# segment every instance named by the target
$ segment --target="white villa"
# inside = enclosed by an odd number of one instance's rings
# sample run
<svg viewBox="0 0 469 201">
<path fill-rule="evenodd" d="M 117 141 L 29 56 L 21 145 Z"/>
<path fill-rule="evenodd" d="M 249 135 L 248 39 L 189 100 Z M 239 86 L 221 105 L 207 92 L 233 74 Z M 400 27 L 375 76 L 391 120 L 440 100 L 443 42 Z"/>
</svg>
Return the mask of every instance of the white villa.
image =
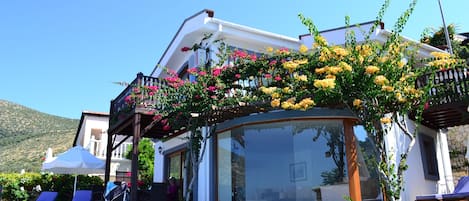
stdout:
<svg viewBox="0 0 469 201">
<path fill-rule="evenodd" d="M 93 155 L 100 159 L 104 160 L 106 159 L 107 143 L 108 136 L 107 132 L 109 125 L 109 114 L 105 113 L 88 111 L 83 111 L 80 120 L 76 135 L 73 143 L 73 147 L 79 145 L 88 150 Z M 131 139 L 125 141 L 112 151 L 111 158 L 111 177 L 116 180 L 130 180 L 127 175 L 131 168 L 131 161 L 125 158 L 125 155 L 131 147 L 132 144 Z M 115 136 L 117 137 L 116 141 L 120 142 L 125 136 Z M 118 144 L 115 142 L 114 146 Z"/>
<path fill-rule="evenodd" d="M 354 125 L 355 117 L 349 112 L 339 109 L 316 108 L 308 111 L 274 111 L 233 118 L 217 124 L 216 135 L 208 139 L 202 162 L 200 166 L 195 199 L 199 201 L 310 201 L 314 200 L 333 201 L 342 200 L 347 196 L 364 200 L 382 200 L 375 168 L 367 159 L 374 156 L 374 145 L 362 127 Z M 207 33 L 213 34 L 211 40 L 223 39 L 229 48 L 241 49 L 253 53 L 263 53 L 267 47 L 297 49 L 302 45 L 311 46 L 313 39 L 309 34 L 293 38 L 214 18 L 214 11 L 204 10 L 188 18 L 182 24 L 154 69 L 148 77 L 139 74 L 134 82 L 139 84 L 155 78 L 163 78 L 167 76 L 160 66 L 166 66 L 179 73 L 181 77 L 190 77 L 185 75 L 187 68 L 197 66 L 206 60 L 206 53 L 202 50 L 192 53 L 182 52 L 180 48 L 189 47 L 198 42 Z M 405 188 L 402 194 L 402 200 L 414 200 L 417 195 L 452 192 L 454 188 L 445 128 L 468 123 L 461 120 L 466 108 L 458 105 L 453 107 L 430 108 L 424 115 L 425 119 L 418 135 L 416 144 L 408 157 L 409 168 L 405 174 Z M 184 163 L 187 144 L 184 133 L 178 133 L 155 143 L 154 188 L 162 188 L 170 176 L 179 180 L 183 194 L 187 189 L 188 178 L 190 174 Z M 141 112 L 136 108 L 123 112 L 124 97 L 129 94 L 129 89 L 125 89 L 111 104 L 109 134 L 113 136 L 133 136 L 134 143 L 138 143 L 138 138 L 147 137 L 162 139 L 168 133 L 162 133 L 162 129 L 145 130 L 152 117 Z M 83 113 L 75 143 L 90 147 L 91 152 L 102 157 L 103 147 L 99 142 L 110 140 L 105 133 L 107 126 L 104 122 L 107 116 L 88 113 Z M 394 129 L 393 134 L 386 136 L 387 150 L 398 155 L 408 142 L 399 129 Z M 320 32 L 332 44 L 345 44 L 345 27 Z M 390 33 L 382 23 L 371 36 L 372 40 L 384 42 Z M 430 57 L 430 52 L 442 51 L 422 43 L 417 55 L 423 58 Z M 369 29 L 374 22 L 366 22 L 348 29 L 355 29 L 356 34 Z M 113 152 L 109 169 L 111 173 L 115 172 Z M 213 52 L 208 55 L 214 60 L 217 56 Z M 363 35 L 357 34 L 357 40 L 363 40 Z M 407 122 L 413 127 L 412 119 Z M 130 166 L 120 165 L 117 169 Z"/>
</svg>

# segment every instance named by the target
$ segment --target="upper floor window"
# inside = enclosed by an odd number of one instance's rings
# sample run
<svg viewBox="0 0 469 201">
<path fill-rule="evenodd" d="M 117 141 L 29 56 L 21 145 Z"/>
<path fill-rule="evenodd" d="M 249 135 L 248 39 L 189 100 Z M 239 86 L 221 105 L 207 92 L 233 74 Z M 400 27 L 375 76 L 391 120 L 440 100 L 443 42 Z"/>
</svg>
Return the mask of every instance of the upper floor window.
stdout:
<svg viewBox="0 0 469 201">
<path fill-rule="evenodd" d="M 424 173 L 425 179 L 429 180 L 433 180 L 435 181 L 439 180 L 438 165 L 438 163 L 436 155 L 436 148 L 434 138 L 430 136 L 421 133 L 420 135 L 419 133 L 419 139 L 421 152 L 421 156 Z"/>
</svg>

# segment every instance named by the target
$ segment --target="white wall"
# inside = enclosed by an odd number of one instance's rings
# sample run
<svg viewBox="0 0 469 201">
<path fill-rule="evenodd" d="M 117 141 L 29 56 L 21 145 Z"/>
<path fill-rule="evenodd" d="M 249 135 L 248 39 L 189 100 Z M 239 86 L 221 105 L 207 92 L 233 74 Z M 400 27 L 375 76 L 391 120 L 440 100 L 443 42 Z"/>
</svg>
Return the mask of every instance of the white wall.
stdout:
<svg viewBox="0 0 469 201">
<path fill-rule="evenodd" d="M 437 188 L 446 185 L 445 178 L 452 175 L 446 175 L 443 166 L 444 163 L 450 163 L 449 158 L 442 157 L 442 151 L 440 148 L 440 143 L 437 131 L 428 128 L 424 126 L 419 126 L 419 133 L 423 133 L 434 138 L 436 150 L 440 180 L 438 181 L 429 180 L 425 179 L 418 134 L 415 143 L 407 158 L 408 170 L 404 174 L 404 190 L 401 194 L 401 200 L 415 200 L 416 195 L 421 195 L 436 194 L 440 190 Z M 389 134 L 385 136 L 385 140 L 388 152 L 398 157 L 408 146 L 410 141 L 396 125 L 394 125 Z M 416 127 L 412 121 L 407 119 L 407 123 L 409 130 L 413 131 Z"/>
</svg>

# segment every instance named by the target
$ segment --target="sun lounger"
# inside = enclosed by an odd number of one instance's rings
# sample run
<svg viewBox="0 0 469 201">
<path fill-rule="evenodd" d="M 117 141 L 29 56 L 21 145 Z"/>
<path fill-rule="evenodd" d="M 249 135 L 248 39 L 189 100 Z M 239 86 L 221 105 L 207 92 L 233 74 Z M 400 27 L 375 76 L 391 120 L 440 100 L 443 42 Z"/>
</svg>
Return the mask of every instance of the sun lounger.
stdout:
<svg viewBox="0 0 469 201">
<path fill-rule="evenodd" d="M 43 191 L 36 200 L 37 201 L 55 201 L 56 197 L 57 199 L 58 193 L 59 192 L 44 191 Z"/>
<path fill-rule="evenodd" d="M 92 191 L 90 190 L 77 190 L 75 193 L 75 194 L 72 201 L 92 201 Z"/>
<path fill-rule="evenodd" d="M 416 196 L 416 201 L 469 201 L 469 176 L 466 176 L 461 178 L 458 182 L 457 186 L 455 188 L 453 193 L 447 194 L 438 194 L 428 195 Z"/>
</svg>

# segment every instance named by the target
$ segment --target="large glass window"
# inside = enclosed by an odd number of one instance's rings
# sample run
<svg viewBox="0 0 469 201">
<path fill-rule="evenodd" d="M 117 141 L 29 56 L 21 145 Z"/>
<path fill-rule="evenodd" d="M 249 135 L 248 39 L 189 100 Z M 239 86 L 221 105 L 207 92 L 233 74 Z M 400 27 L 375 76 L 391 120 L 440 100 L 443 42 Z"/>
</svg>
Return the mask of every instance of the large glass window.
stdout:
<svg viewBox="0 0 469 201">
<path fill-rule="evenodd" d="M 345 147 L 342 121 L 328 120 L 319 121 L 293 121 L 244 126 L 219 134 L 217 138 L 217 156 L 218 200 L 234 200 L 238 201 L 251 200 L 290 200 L 294 201 L 329 200 L 333 201 L 340 200 L 349 195 Z"/>
</svg>

